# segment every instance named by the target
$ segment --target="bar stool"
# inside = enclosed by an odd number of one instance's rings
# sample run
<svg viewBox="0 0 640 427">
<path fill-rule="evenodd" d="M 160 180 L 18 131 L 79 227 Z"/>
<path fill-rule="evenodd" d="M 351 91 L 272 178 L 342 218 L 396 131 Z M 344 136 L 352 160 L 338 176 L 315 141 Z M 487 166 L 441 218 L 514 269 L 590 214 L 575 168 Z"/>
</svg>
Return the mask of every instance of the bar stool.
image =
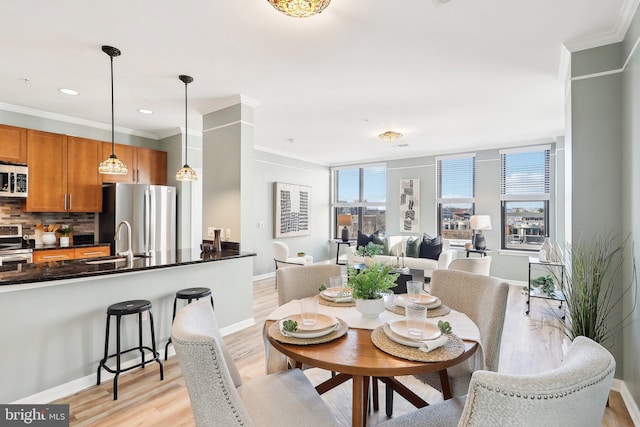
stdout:
<svg viewBox="0 0 640 427">
<path fill-rule="evenodd" d="M 131 300 L 113 304 L 109 306 L 107 310 L 106 331 L 104 357 L 100 362 L 97 371 L 97 385 L 100 385 L 101 371 L 103 367 L 107 372 L 115 374 L 113 382 L 114 393 L 113 400 L 117 400 L 117 382 L 120 373 L 139 367 L 145 368 L 145 350 L 151 352 L 154 361 L 158 363 L 160 367 L 160 380 L 163 380 L 163 366 L 155 345 L 155 336 L 151 302 L 147 300 Z M 138 329 L 139 341 L 138 346 L 125 350 L 121 350 L 121 317 L 132 314 L 138 314 Z M 141 363 L 123 369 L 121 366 L 121 355 L 134 350 L 140 351 L 141 355 Z M 147 346 L 143 346 L 142 331 L 142 313 L 148 312 L 149 316 L 151 339 L 151 348 Z M 116 353 L 108 355 L 109 347 L 109 342 L 110 324 L 111 316 L 116 316 Z M 116 366 L 115 370 L 110 368 L 106 365 L 107 359 L 116 356 Z"/>
<path fill-rule="evenodd" d="M 214 302 L 212 296 L 211 289 L 204 287 L 196 287 L 184 289 L 177 291 L 174 299 L 173 308 L 172 325 L 175 318 L 176 314 L 177 303 L 178 299 L 187 300 L 187 304 L 190 304 L 194 299 L 197 300 L 209 296 L 210 298 L 212 307 L 214 307 Z M 172 342 L 170 336 L 165 348 L 165 362 L 168 358 L 168 347 Z"/>
</svg>

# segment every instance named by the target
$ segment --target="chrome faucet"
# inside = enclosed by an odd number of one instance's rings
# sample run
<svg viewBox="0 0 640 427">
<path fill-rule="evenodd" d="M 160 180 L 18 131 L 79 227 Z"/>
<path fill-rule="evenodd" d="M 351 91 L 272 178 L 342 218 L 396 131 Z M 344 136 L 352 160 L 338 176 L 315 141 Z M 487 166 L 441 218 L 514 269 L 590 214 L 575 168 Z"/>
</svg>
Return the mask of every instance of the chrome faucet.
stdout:
<svg viewBox="0 0 640 427">
<path fill-rule="evenodd" d="M 127 228 L 128 235 L 127 244 L 127 250 L 123 252 L 117 253 L 117 255 L 122 256 L 126 256 L 129 263 L 133 262 L 134 255 L 132 249 L 132 231 L 130 223 L 125 220 L 118 224 L 114 238 L 116 241 L 120 240 L 120 235 L 122 226 L 125 225 Z"/>
</svg>

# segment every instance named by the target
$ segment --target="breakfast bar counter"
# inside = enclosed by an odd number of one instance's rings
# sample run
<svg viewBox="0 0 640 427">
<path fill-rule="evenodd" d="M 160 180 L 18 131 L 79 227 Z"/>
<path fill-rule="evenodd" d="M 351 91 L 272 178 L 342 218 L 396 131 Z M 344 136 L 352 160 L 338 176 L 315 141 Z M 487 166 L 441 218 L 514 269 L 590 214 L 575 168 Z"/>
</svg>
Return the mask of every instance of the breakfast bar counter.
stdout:
<svg viewBox="0 0 640 427">
<path fill-rule="evenodd" d="M 151 301 L 155 327 L 156 344 L 163 360 L 163 350 L 171 332 L 173 301 L 177 291 L 192 287 L 206 287 L 211 289 L 222 333 L 228 334 L 255 324 L 252 309 L 253 281 L 252 275 L 254 254 L 232 250 L 202 254 L 197 250 L 180 250 L 176 252 L 157 253 L 148 258 L 136 258 L 131 262 L 119 260 L 113 257 L 34 264 L 8 265 L 0 267 L 0 340 L 4 344 L 0 356 L 0 375 L 3 385 L 0 389 L 0 403 L 46 403 L 72 394 L 95 384 L 97 367 L 104 350 L 106 311 L 110 304 L 131 300 L 142 299 Z M 123 319 L 123 347 L 137 343 L 137 320 Z M 131 352 L 123 363 L 133 364 L 140 353 Z M 169 345 L 169 355 L 173 354 L 173 347 Z M 153 364 L 146 369 L 157 369 Z M 102 381 L 108 381 L 109 377 L 103 376 Z"/>
</svg>

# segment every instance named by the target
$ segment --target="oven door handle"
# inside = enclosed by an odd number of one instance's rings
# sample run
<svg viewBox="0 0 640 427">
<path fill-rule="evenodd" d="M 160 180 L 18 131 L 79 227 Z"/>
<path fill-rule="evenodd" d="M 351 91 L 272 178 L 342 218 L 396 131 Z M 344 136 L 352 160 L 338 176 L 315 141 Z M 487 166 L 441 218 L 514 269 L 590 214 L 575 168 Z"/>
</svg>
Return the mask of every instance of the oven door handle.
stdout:
<svg viewBox="0 0 640 427">
<path fill-rule="evenodd" d="M 27 256 L 18 256 L 6 255 L 2 255 L 1 257 L 0 255 L 0 260 L 4 263 L 16 262 L 23 263 L 28 263 L 29 261 L 29 257 Z"/>
</svg>

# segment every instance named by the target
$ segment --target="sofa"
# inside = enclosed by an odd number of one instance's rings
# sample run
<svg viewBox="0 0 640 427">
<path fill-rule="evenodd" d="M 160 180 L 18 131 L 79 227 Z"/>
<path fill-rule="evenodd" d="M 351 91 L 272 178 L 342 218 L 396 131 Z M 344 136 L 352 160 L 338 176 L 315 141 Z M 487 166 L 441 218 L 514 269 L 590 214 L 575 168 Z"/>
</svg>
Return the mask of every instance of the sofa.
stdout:
<svg viewBox="0 0 640 427">
<path fill-rule="evenodd" d="M 404 258 L 404 266 L 413 269 L 420 269 L 424 270 L 424 278 L 431 277 L 432 272 L 437 269 L 448 269 L 450 263 L 456 256 L 456 251 L 450 248 L 450 242 L 446 239 L 442 239 L 442 249 L 437 259 L 406 256 L 407 252 L 407 242 L 411 239 L 421 239 L 423 236 L 397 236 L 389 236 L 385 238 L 377 241 L 373 239 L 373 243 L 382 244 L 386 248 L 388 245 L 388 255 L 377 255 L 373 257 L 373 262 L 381 262 L 387 265 L 403 265 Z M 348 248 L 348 264 L 352 265 L 366 262 L 364 257 L 360 256 L 355 253 L 360 244 L 360 239 L 359 244 Z M 387 242 L 382 243 L 383 239 Z"/>
</svg>

